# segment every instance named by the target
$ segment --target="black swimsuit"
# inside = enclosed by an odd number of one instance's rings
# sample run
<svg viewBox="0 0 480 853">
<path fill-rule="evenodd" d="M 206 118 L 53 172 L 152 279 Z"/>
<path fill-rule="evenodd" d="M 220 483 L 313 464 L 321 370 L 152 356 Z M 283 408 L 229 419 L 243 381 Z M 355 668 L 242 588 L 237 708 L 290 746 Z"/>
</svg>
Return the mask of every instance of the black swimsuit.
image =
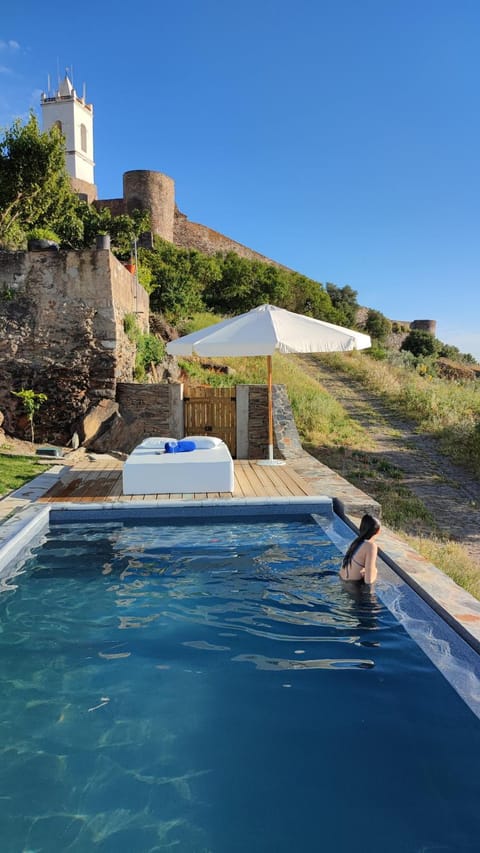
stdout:
<svg viewBox="0 0 480 853">
<path fill-rule="evenodd" d="M 348 575 L 350 565 L 352 561 L 356 563 L 361 569 L 365 570 L 365 566 L 361 565 L 359 561 L 355 559 L 353 554 L 350 561 L 347 565 L 341 567 L 345 569 L 346 579 L 352 582 L 363 582 L 365 578 L 350 579 Z M 359 543 L 362 544 L 364 543 Z"/>
</svg>

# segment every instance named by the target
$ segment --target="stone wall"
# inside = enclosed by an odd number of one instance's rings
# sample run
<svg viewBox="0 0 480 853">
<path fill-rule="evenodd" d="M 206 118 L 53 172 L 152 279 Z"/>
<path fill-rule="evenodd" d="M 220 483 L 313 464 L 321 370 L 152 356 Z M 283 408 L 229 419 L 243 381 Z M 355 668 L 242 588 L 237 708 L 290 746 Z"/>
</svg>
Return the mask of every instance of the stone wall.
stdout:
<svg viewBox="0 0 480 853">
<path fill-rule="evenodd" d="M 274 443 L 280 454 L 285 459 L 293 459 L 304 453 L 299 434 L 297 429 L 286 386 L 284 385 L 273 385 L 273 410 L 274 432 Z"/>
<path fill-rule="evenodd" d="M 248 397 L 248 453 L 247 458 L 262 459 L 268 457 L 268 390 L 266 385 L 250 385 Z"/>
<path fill-rule="evenodd" d="M 435 336 L 436 334 L 436 328 L 437 324 L 435 320 L 415 320 L 411 322 L 410 327 L 411 330 L 419 330 L 426 331 Z"/>
<path fill-rule="evenodd" d="M 89 445 L 90 449 L 99 452 L 118 451 L 129 454 L 146 436 L 160 436 L 180 439 L 184 435 L 183 412 L 183 383 L 136 384 L 119 382 L 116 391 L 118 410 Z M 245 440 L 238 444 L 237 458 L 264 459 L 268 457 L 268 404 L 267 387 L 263 385 L 243 385 L 237 387 L 237 420 L 242 420 L 242 432 Z M 285 386 L 276 384 L 273 388 L 274 398 L 274 449 L 276 457 L 294 458 L 302 452 L 301 444 L 293 417 Z M 238 403 L 242 397 L 241 412 L 238 411 Z"/>
<path fill-rule="evenodd" d="M 118 198 L 114 199 L 109 199 L 97 200 L 93 203 L 97 209 L 108 208 L 110 211 L 113 217 L 122 215 L 126 213 L 126 201 L 122 198 Z"/>
<path fill-rule="evenodd" d="M 230 238 L 206 226 L 189 221 L 187 217 L 177 209 L 175 213 L 175 219 L 173 235 L 173 243 L 179 247 L 195 249 L 207 255 L 212 255 L 218 252 L 224 253 L 233 252 L 242 257 L 267 263 L 279 268 L 288 269 L 282 265 Z"/>
<path fill-rule="evenodd" d="M 36 418 L 36 434 L 39 440 L 63 443 L 69 440 L 79 421 L 91 407 L 101 399 L 115 399 L 117 381 L 132 379 L 135 349 L 125 334 L 123 324 L 125 314 L 136 312 L 141 329 L 148 330 L 148 296 L 135 279 L 108 251 L 87 250 L 80 252 L 0 252 L 0 409 L 5 415 L 4 427 L 7 432 L 22 437 L 29 434 L 21 403 L 10 391 L 25 388 L 47 394 L 48 399 Z"/>
<path fill-rule="evenodd" d="M 118 413 L 103 425 L 102 430 L 89 445 L 90 449 L 99 452 L 118 451 L 129 454 L 145 437 L 156 436 L 179 438 L 184 436 L 183 421 L 183 385 L 179 383 L 168 383 L 146 384 L 119 382 L 116 389 L 116 399 L 118 406 Z"/>
</svg>

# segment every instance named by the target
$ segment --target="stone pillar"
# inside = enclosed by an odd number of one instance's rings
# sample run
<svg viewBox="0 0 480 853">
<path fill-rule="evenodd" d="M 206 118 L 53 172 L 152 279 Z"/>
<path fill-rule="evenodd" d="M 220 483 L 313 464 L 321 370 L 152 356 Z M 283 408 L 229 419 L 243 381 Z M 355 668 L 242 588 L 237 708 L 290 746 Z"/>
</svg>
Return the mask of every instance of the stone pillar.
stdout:
<svg viewBox="0 0 480 853">
<path fill-rule="evenodd" d="M 236 455 L 237 459 L 247 459 L 249 455 L 249 437 L 248 433 L 249 421 L 249 385 L 238 385 L 236 388 L 236 445 L 237 451 Z"/>
<path fill-rule="evenodd" d="M 184 409 L 183 398 L 184 388 L 183 383 L 176 383 L 168 385 L 169 393 L 169 411 L 170 415 L 169 434 L 172 438 L 182 438 L 184 435 Z"/>
</svg>

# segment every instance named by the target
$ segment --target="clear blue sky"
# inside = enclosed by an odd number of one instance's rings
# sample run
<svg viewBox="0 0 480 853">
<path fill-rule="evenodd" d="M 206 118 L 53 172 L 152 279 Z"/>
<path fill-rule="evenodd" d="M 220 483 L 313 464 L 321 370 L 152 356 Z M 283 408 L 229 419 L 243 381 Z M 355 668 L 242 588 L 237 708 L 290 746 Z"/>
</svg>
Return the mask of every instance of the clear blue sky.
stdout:
<svg viewBox="0 0 480 853">
<path fill-rule="evenodd" d="M 24 1 L 3 8 L 0 20 L 0 126 L 38 106 L 49 73 L 53 81 L 73 65 L 73 82 L 79 92 L 87 84 L 87 99 L 94 103 L 96 180 L 101 198 L 121 196 L 122 172 L 133 168 L 163 171 L 175 179 L 178 206 L 191 220 L 201 222 L 317 280 L 355 288 L 360 303 L 377 309 L 393 319 L 437 319 L 437 336 L 480 359 L 479 140 L 480 3 L 476 0 L 245 0 L 199 0 L 61 3 Z"/>
</svg>

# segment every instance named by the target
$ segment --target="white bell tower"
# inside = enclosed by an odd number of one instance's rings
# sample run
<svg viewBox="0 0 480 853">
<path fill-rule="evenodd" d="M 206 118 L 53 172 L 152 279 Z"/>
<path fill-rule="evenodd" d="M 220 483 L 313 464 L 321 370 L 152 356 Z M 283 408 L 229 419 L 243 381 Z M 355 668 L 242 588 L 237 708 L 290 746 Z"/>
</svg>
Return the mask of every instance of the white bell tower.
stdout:
<svg viewBox="0 0 480 853">
<path fill-rule="evenodd" d="M 86 103 L 85 88 L 82 97 L 78 96 L 67 74 L 54 94 L 44 92 L 41 96 L 42 122 L 44 131 L 56 125 L 64 135 L 66 142 L 66 162 L 67 170 L 71 178 L 72 187 L 81 197 L 90 202 L 97 198 L 97 190 L 94 183 L 93 138 L 93 105 Z"/>
</svg>

